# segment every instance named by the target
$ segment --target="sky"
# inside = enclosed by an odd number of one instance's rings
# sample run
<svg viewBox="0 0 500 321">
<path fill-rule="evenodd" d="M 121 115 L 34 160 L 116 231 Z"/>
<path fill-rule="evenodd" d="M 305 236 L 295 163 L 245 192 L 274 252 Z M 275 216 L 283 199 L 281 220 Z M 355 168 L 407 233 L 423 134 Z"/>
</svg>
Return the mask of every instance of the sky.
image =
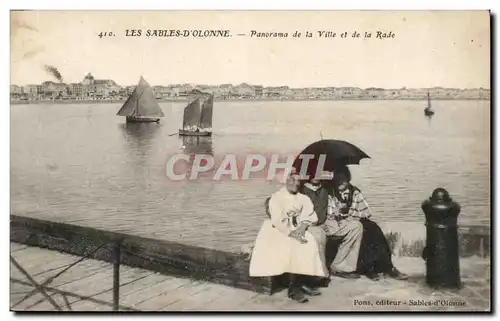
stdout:
<svg viewBox="0 0 500 321">
<path fill-rule="evenodd" d="M 11 13 L 11 83 L 19 85 L 35 84 L 54 79 L 44 69 L 44 64 L 57 67 L 66 83 L 80 82 L 88 71 L 97 79 L 112 79 L 122 86 L 136 84 L 142 75 L 152 85 L 190 83 L 214 85 L 247 83 L 266 86 L 315 87 L 339 87 L 344 86 L 394 88 L 450 87 L 459 88 L 490 88 L 490 17 L 487 11 L 235 11 L 25 11 Z M 149 38 L 144 36 L 148 29 L 175 29 L 186 30 L 228 29 L 232 36 L 228 38 Z M 252 29 L 258 32 L 288 32 L 289 38 L 275 39 L 248 37 Z M 126 29 L 142 29 L 142 37 L 125 37 Z M 395 33 L 395 38 L 375 39 L 376 31 Z M 334 38 L 320 38 L 317 31 L 331 31 L 338 35 Z M 113 32 L 116 36 L 99 38 L 99 32 Z M 303 33 L 301 38 L 291 37 L 295 31 Z M 364 32 L 372 32 L 372 38 L 364 38 Z M 359 38 L 352 38 L 353 31 L 361 33 Z M 348 38 L 339 38 L 342 32 L 348 32 Z M 314 36 L 306 39 L 305 31 L 311 32 Z"/>
</svg>

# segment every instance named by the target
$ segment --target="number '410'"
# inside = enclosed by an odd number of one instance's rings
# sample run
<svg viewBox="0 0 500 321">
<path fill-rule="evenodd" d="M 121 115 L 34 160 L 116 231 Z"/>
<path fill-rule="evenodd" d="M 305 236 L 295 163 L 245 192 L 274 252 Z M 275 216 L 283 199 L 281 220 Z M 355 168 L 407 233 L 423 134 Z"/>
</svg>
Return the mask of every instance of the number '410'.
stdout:
<svg viewBox="0 0 500 321">
<path fill-rule="evenodd" d="M 109 37 L 114 36 L 114 33 L 112 32 L 100 32 L 98 35 L 99 38 L 105 37 Z"/>
</svg>

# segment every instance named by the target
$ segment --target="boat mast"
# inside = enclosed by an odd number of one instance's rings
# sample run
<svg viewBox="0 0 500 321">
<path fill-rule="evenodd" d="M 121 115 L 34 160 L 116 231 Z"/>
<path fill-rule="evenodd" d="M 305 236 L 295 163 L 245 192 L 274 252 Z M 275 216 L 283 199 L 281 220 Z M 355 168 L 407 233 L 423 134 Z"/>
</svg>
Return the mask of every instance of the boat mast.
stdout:
<svg viewBox="0 0 500 321">
<path fill-rule="evenodd" d="M 206 100 L 201 101 L 201 100 L 199 101 L 200 107 L 200 112 L 198 120 L 198 129 L 200 130 L 202 129 L 201 126 L 202 117 L 203 113 L 203 109 L 205 101 Z"/>
<path fill-rule="evenodd" d="M 135 114 L 136 116 L 140 116 L 139 113 L 139 98 L 141 97 L 139 97 L 136 102 L 136 107 Z"/>
</svg>

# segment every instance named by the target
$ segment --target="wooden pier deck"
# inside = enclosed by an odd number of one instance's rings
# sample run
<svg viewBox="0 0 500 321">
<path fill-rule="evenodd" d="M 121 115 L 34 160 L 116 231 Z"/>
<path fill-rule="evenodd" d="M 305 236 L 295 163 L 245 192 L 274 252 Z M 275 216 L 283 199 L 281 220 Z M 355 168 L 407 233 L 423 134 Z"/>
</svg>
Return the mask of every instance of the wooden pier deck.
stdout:
<svg viewBox="0 0 500 321">
<path fill-rule="evenodd" d="M 333 279 L 329 287 L 324 289 L 321 296 L 312 298 L 308 304 L 296 304 L 286 298 L 286 291 L 281 291 L 270 296 L 218 284 L 164 275 L 143 269 L 120 265 L 119 307 L 121 311 L 283 311 L 291 310 L 326 311 L 355 311 L 378 310 L 400 311 L 411 310 L 441 310 L 486 311 L 490 310 L 490 261 L 486 258 L 473 257 L 461 259 L 462 277 L 464 288 L 456 291 L 437 291 L 427 288 L 424 284 L 425 263 L 420 258 L 402 257 L 394 262 L 402 270 L 410 275 L 410 279 L 405 282 L 387 279 L 376 282 L 363 278 L 357 280 Z M 38 284 L 42 284 L 52 277 L 57 276 L 51 283 L 43 285 L 42 290 L 57 304 L 53 306 L 45 296 L 34 288 L 33 284 L 15 265 L 11 263 L 11 275 L 10 304 L 13 311 L 103 311 L 112 311 L 113 303 L 113 267 L 111 263 L 90 259 L 86 259 L 73 266 L 81 257 L 41 248 L 11 243 L 11 254 L 14 259 Z M 410 301 L 419 300 L 438 302 L 438 306 L 432 307 L 413 305 Z M 399 305 L 376 304 L 382 300 L 402 301 Z M 68 270 L 58 275 L 64 268 L 70 266 Z M 371 302 L 371 306 L 358 302 Z M 26 300 L 21 300 L 33 292 Z"/>
</svg>

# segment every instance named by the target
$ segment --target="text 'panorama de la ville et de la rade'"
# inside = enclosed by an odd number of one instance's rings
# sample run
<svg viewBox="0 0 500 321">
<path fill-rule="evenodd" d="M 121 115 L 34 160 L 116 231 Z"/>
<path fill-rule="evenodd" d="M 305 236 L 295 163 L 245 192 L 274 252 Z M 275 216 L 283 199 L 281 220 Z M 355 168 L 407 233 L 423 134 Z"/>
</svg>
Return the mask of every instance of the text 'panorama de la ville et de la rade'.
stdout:
<svg viewBox="0 0 500 321">
<path fill-rule="evenodd" d="M 266 38 L 309 38 L 332 39 L 377 39 L 381 40 L 388 39 L 396 39 L 396 32 L 389 30 L 376 30 L 370 31 L 364 30 L 360 31 L 356 30 L 349 31 L 343 30 L 336 31 L 332 30 L 304 31 L 295 30 L 290 32 L 286 31 L 252 30 L 235 33 L 230 30 L 224 29 L 145 29 L 126 29 L 123 33 L 124 36 L 129 37 L 164 38 L 228 38 L 233 37 Z M 98 33 L 98 38 L 104 38 L 113 37 L 120 35 L 112 31 L 105 31 Z"/>
</svg>

